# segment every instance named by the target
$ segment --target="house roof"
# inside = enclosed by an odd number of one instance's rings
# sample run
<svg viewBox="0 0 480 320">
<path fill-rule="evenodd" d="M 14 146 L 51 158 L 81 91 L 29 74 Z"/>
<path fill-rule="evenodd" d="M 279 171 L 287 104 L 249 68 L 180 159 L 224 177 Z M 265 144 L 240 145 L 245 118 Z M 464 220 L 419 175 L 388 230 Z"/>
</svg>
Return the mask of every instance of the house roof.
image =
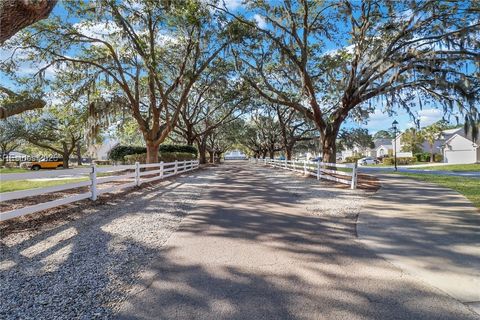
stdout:
<svg viewBox="0 0 480 320">
<path fill-rule="evenodd" d="M 457 133 L 458 131 L 462 129 L 463 128 L 453 128 L 455 129 L 451 129 L 443 130 L 442 132 L 443 134 L 447 134 L 448 135 Z"/>
<path fill-rule="evenodd" d="M 381 146 L 382 145 L 391 145 L 391 141 L 393 140 L 389 139 L 375 139 L 374 142 L 375 148 L 377 148 Z"/>
<path fill-rule="evenodd" d="M 477 147 L 478 147 L 480 146 L 476 143 L 475 143 L 470 139 L 459 134 L 454 134 L 454 135 L 449 138 L 449 139 L 445 141 L 445 145 L 448 145 L 450 142 L 458 137 L 462 138 L 471 142 Z"/>
<path fill-rule="evenodd" d="M 377 150 L 383 147 L 383 148 L 388 149 L 393 149 L 393 146 L 390 144 L 383 144 L 379 146 L 374 149 Z"/>
</svg>

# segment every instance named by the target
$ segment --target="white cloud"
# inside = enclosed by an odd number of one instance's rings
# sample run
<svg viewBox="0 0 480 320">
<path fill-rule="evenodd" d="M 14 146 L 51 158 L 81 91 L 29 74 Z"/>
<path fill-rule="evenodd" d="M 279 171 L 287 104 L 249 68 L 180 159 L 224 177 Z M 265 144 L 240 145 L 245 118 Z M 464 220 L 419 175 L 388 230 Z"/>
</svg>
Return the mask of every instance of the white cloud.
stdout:
<svg viewBox="0 0 480 320">
<path fill-rule="evenodd" d="M 259 28 L 264 29 L 267 27 L 267 23 L 264 17 L 258 14 L 255 14 L 253 17 L 257 24 Z"/>
<path fill-rule="evenodd" d="M 441 120 L 444 115 L 443 111 L 439 109 L 426 109 L 418 111 L 418 118 L 420 121 L 420 126 L 423 127 L 428 126 L 440 120 Z"/>
<path fill-rule="evenodd" d="M 241 7 L 242 5 L 242 0 L 222 0 L 222 4 L 224 4 L 227 9 L 231 10 L 235 10 Z"/>
</svg>

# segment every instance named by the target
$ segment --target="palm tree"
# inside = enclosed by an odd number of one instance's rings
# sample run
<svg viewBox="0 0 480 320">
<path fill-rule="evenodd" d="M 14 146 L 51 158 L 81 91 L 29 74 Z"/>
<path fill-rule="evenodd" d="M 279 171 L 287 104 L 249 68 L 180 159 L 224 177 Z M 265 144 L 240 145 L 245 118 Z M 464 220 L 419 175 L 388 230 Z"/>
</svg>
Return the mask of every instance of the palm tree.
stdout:
<svg viewBox="0 0 480 320">
<path fill-rule="evenodd" d="M 426 142 L 429 144 L 431 153 L 430 158 L 430 162 L 434 162 L 434 146 L 435 142 L 439 139 L 441 134 L 445 127 L 445 123 L 443 121 L 439 121 L 429 126 L 422 129 L 422 135 Z"/>
</svg>

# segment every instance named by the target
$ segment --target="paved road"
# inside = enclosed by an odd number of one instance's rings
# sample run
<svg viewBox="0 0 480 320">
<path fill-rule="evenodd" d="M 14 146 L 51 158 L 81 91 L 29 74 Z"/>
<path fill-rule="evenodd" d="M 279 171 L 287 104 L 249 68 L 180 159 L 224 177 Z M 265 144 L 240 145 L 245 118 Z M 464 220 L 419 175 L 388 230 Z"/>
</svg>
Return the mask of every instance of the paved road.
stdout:
<svg viewBox="0 0 480 320">
<path fill-rule="evenodd" d="M 382 188 L 367 201 L 358 218 L 357 232 L 360 239 L 379 254 L 410 274 L 414 275 L 423 281 L 442 290 L 480 312 L 480 212 L 464 197 L 451 189 L 400 176 L 385 175 L 381 176 Z"/>
<path fill-rule="evenodd" d="M 224 165 L 215 170 L 215 178 L 195 210 L 187 216 L 176 233 L 168 240 L 164 249 L 143 274 L 129 299 L 122 305 L 118 313 L 119 319 L 479 319 L 470 309 L 441 291 L 414 279 L 380 257 L 355 239 L 355 218 L 339 217 L 321 217 L 308 214 L 297 193 L 289 191 L 285 185 L 297 178 L 288 173 L 283 177 L 276 176 L 271 169 L 257 169 L 250 164 L 240 165 Z M 324 202 L 331 200 L 325 192 Z"/>
</svg>

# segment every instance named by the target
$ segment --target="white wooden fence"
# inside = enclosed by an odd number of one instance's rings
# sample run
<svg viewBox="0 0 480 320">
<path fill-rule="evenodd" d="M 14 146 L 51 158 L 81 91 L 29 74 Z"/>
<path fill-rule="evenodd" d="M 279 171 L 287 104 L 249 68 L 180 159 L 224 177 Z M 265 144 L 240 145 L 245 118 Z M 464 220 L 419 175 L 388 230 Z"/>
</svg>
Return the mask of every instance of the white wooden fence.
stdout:
<svg viewBox="0 0 480 320">
<path fill-rule="evenodd" d="M 1 176 L 1 181 L 11 181 L 26 180 L 44 178 L 81 178 L 88 174 L 89 180 L 58 185 L 49 187 L 0 193 L 0 202 L 41 195 L 83 187 L 89 187 L 89 191 L 54 200 L 0 213 L 0 221 L 2 221 L 70 203 L 89 198 L 94 201 L 97 199 L 98 195 L 133 186 L 139 186 L 143 183 L 151 182 L 196 169 L 199 167 L 199 160 L 191 160 L 189 161 L 179 161 L 164 163 L 144 164 L 126 165 L 103 167 L 98 167 L 94 164 L 89 168 L 83 168 L 63 170 L 54 170 L 42 172 L 38 172 L 15 174 L 5 174 Z M 101 185 L 109 182 L 126 179 L 133 180 L 129 182 L 104 188 L 101 188 Z M 97 176 L 100 173 L 113 173 L 110 175 L 101 177 Z M 114 172 L 127 171 L 124 174 L 114 175 Z M 141 171 L 146 167 L 150 170 Z"/>
<path fill-rule="evenodd" d="M 319 180 L 322 179 L 330 180 L 339 183 L 350 185 L 351 189 L 356 189 L 357 185 L 357 174 L 358 176 L 357 164 L 346 164 L 328 163 L 317 161 L 316 162 L 308 161 L 270 159 L 264 158 L 266 159 L 253 159 L 254 162 L 278 168 L 292 171 L 314 176 Z M 338 168 L 348 168 L 344 171 L 334 169 Z"/>
</svg>

